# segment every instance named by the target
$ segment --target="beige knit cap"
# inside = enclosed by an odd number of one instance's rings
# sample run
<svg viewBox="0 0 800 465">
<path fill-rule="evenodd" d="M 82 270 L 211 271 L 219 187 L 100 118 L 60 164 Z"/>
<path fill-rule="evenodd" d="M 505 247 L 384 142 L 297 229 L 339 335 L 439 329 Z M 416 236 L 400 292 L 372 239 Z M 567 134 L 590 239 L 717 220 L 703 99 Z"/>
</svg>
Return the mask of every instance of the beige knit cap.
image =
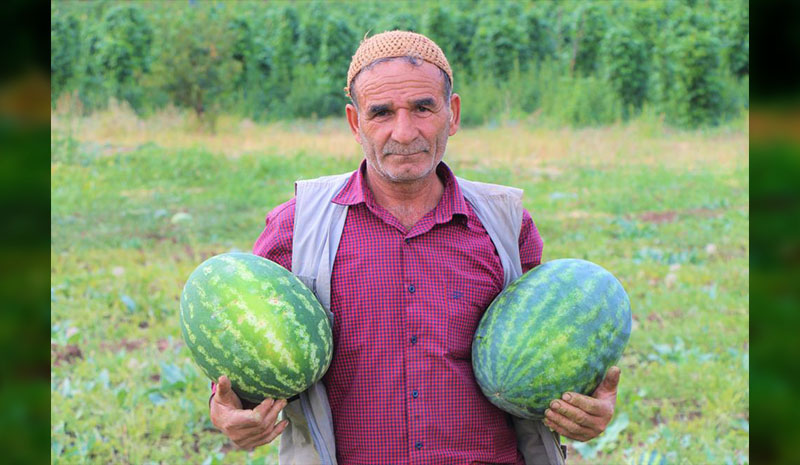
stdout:
<svg viewBox="0 0 800 465">
<path fill-rule="evenodd" d="M 365 67 L 377 60 L 385 58 L 408 56 L 418 57 L 441 68 L 449 77 L 452 85 L 453 77 L 451 68 L 442 50 L 430 39 L 423 35 L 413 32 L 396 30 L 381 33 L 363 40 L 352 58 L 349 68 L 345 90 L 348 97 L 350 96 L 350 88 L 353 78 Z"/>
</svg>

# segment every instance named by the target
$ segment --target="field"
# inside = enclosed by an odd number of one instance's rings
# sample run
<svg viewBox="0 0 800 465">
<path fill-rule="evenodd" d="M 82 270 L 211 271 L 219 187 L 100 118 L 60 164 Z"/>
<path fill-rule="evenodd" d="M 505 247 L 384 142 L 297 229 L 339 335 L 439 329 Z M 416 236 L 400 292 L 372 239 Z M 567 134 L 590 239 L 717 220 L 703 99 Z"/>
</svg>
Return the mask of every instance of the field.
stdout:
<svg viewBox="0 0 800 465">
<path fill-rule="evenodd" d="M 293 180 L 353 170 L 362 154 L 341 119 L 264 125 L 221 116 L 215 133 L 206 132 L 187 114 L 165 111 L 142 121 L 123 108 L 112 106 L 110 111 L 82 118 L 57 110 L 52 118 L 51 199 L 51 463 L 277 463 L 277 442 L 251 453 L 235 450 L 208 420 L 209 384 L 190 359 L 178 330 L 178 297 L 187 276 L 205 257 L 232 250 L 250 250 L 269 209 L 293 195 Z M 622 378 L 614 422 L 603 436 L 586 444 L 571 444 L 569 463 L 628 463 L 653 450 L 666 457 L 667 463 L 749 463 L 749 257 L 748 136 L 746 120 L 718 129 L 688 132 L 669 129 L 653 118 L 603 128 L 567 129 L 540 127 L 534 120 L 465 129 L 450 139 L 445 161 L 462 177 L 525 188 L 525 202 L 545 241 L 544 260 L 573 256 L 597 262 L 615 273 L 630 294 L 634 318 L 631 341 L 621 362 Z"/>
</svg>

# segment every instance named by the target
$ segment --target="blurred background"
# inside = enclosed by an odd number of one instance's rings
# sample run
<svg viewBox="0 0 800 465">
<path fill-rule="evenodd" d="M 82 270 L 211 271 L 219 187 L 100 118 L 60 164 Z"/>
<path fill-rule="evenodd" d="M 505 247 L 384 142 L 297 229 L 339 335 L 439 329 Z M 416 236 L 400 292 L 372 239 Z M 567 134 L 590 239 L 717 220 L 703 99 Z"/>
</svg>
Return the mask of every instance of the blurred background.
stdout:
<svg viewBox="0 0 800 465">
<path fill-rule="evenodd" d="M 50 100 L 51 288 L 51 463 L 277 463 L 275 443 L 250 453 L 237 450 L 208 422 L 208 382 L 192 361 L 178 331 L 178 297 L 187 276 L 203 259 L 222 252 L 250 249 L 269 210 L 292 196 L 294 180 L 354 170 L 362 156 L 343 119 L 345 77 L 351 56 L 364 36 L 398 28 L 429 35 L 443 48 L 454 70 L 454 91 L 462 95 L 462 130 L 448 142 L 447 163 L 463 177 L 525 188 L 525 202 L 546 242 L 544 260 L 579 256 L 611 269 L 627 288 L 634 306 L 634 332 L 622 361 L 623 377 L 615 419 L 603 436 L 586 444 L 569 442 L 571 463 L 749 463 L 749 176 L 749 4 L 735 0 L 700 1 L 424 2 L 51 2 Z"/>
<path fill-rule="evenodd" d="M 0 140 L 6 221 L 2 289 L 10 310 L 4 313 L 3 446 L 10 461 L 64 463 L 275 463 L 275 448 L 267 447 L 250 454 L 233 450 L 207 421 L 207 384 L 183 348 L 177 328 L 177 297 L 188 273 L 206 256 L 231 250 L 249 250 L 270 207 L 290 197 L 292 180 L 353 169 L 361 155 L 341 118 L 347 65 L 361 37 L 397 27 L 427 33 L 444 49 L 455 71 L 455 90 L 464 97 L 464 128 L 450 143 L 447 160 L 462 176 L 525 187 L 527 203 L 546 241 L 545 260 L 569 255 L 592 259 L 616 272 L 631 294 L 637 326 L 623 362 L 623 378 L 616 420 L 604 437 L 584 445 L 570 443 L 572 463 L 636 463 L 644 457 L 677 463 L 798 463 L 797 388 L 798 254 L 799 102 L 797 3 L 681 0 L 647 2 L 392 2 L 388 4 L 312 2 L 51 2 L 51 50 L 25 19 L 45 16 L 43 5 L 6 1 L 0 18 L 13 46 L 5 47 L 0 89 Z M 45 401 L 43 337 L 45 323 L 50 327 L 50 402 Z M 750 30 L 756 30 L 756 79 L 749 81 Z M 50 406 L 50 449 L 44 443 L 45 405 Z M 50 153 L 50 191 L 45 195 L 44 153 Z M 49 249 L 51 297 L 44 301 L 45 277 Z M 755 220 L 750 231 L 750 169 Z M 750 382 L 750 329 L 753 335 L 753 376 Z M 49 218 L 52 229 L 46 245 L 42 227 Z M 750 283 L 756 316 L 750 326 Z M 750 387 L 755 415 L 750 421 Z"/>
<path fill-rule="evenodd" d="M 178 297 L 188 274 L 204 259 L 219 253 L 250 249 L 270 209 L 292 196 L 294 180 L 354 170 L 362 156 L 343 119 L 345 77 L 350 58 L 363 36 L 397 28 L 428 34 L 443 48 L 454 70 L 454 91 L 462 95 L 462 130 L 448 142 L 447 163 L 463 177 L 520 187 L 546 244 L 544 260 L 579 256 L 611 269 L 628 290 L 633 304 L 634 332 L 622 361 L 623 377 L 615 419 L 603 436 L 586 444 L 568 442 L 571 463 L 750 463 L 749 216 L 750 6 L 739 0 L 675 1 L 447 2 L 52 2 L 50 8 L 50 463 L 277 463 L 276 443 L 249 453 L 236 450 L 208 421 L 208 381 L 189 357 L 178 330 Z M 774 461 L 787 456 L 779 441 L 764 457 Z"/>
<path fill-rule="evenodd" d="M 604 125 L 639 117 L 662 119 L 670 125 L 691 128 L 722 124 L 743 116 L 749 105 L 749 10 L 747 1 L 715 1 L 489 2 L 270 2 L 52 2 L 51 7 L 51 68 L 52 100 L 55 111 L 71 109 L 85 115 L 107 108 L 112 101 L 129 106 L 137 115 L 146 116 L 170 107 L 188 109 L 212 130 L 219 115 L 233 115 L 259 122 L 301 118 L 321 118 L 342 115 L 344 76 L 355 46 L 366 35 L 394 29 L 414 30 L 430 36 L 445 50 L 454 72 L 458 92 L 469 102 L 461 116 L 468 126 L 528 118 L 560 126 Z"/>
</svg>

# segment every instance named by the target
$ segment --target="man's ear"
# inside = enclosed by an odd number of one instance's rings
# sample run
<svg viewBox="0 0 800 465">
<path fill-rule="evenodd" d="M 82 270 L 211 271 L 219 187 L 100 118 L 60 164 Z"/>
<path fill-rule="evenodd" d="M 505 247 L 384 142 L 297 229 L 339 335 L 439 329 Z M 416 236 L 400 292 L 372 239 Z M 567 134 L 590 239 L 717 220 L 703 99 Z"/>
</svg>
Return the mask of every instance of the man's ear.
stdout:
<svg viewBox="0 0 800 465">
<path fill-rule="evenodd" d="M 450 125 L 449 136 L 453 136 L 458 130 L 460 126 L 460 96 L 455 93 L 451 95 L 450 104 Z"/>
<path fill-rule="evenodd" d="M 352 103 L 346 105 L 346 114 L 347 120 L 351 130 L 357 142 L 360 144 L 361 140 L 359 132 L 359 128 L 358 111 Z"/>
</svg>

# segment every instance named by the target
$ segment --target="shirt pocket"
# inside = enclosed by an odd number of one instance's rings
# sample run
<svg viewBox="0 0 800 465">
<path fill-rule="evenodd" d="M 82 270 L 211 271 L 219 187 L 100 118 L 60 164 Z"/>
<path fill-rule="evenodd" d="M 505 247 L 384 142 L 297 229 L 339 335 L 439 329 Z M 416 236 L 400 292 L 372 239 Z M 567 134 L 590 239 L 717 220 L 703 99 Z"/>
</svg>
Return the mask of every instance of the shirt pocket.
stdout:
<svg viewBox="0 0 800 465">
<path fill-rule="evenodd" d="M 446 292 L 447 312 L 447 337 L 446 346 L 447 354 L 450 358 L 466 360 L 471 359 L 471 348 L 474 335 L 481 318 L 497 292 L 493 284 L 464 278 L 449 279 Z"/>
</svg>

